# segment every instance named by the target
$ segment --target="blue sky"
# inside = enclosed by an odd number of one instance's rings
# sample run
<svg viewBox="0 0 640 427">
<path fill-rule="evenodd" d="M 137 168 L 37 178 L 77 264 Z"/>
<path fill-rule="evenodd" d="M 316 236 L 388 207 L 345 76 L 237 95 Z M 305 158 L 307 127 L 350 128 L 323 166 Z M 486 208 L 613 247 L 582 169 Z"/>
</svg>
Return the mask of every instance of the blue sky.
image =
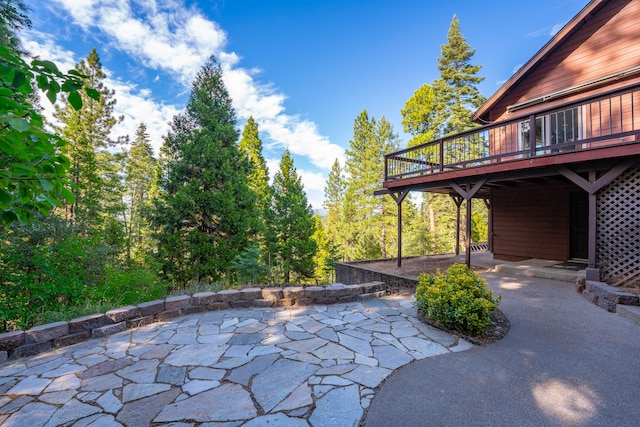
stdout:
<svg viewBox="0 0 640 427">
<path fill-rule="evenodd" d="M 273 175 L 285 148 L 290 148 L 311 205 L 321 210 L 325 180 L 335 158 L 343 159 L 353 133 L 353 121 L 364 108 L 376 120 L 383 116 L 391 121 L 404 146 L 409 138 L 402 130 L 400 110 L 417 88 L 438 78 L 437 61 L 453 15 L 458 15 L 462 33 L 476 53 L 471 62 L 484 66 L 479 74 L 486 79 L 479 87 L 484 96 L 489 96 L 587 4 L 587 0 L 544 0 L 536 3 L 505 0 L 486 2 L 459 0 L 440 1 L 256 0 L 27 0 L 34 28 L 21 34 L 25 47 L 32 53 L 54 61 L 66 72 L 96 47 L 108 76 L 107 85 L 116 91 L 116 114 L 126 117 L 113 131 L 114 135 L 134 135 L 139 122 L 146 122 L 154 147 L 159 148 L 172 116 L 183 111 L 194 75 L 210 55 L 215 55 L 223 66 L 225 83 L 234 102 L 240 131 L 250 114 L 256 119 L 265 148 L 264 154 Z"/>
</svg>

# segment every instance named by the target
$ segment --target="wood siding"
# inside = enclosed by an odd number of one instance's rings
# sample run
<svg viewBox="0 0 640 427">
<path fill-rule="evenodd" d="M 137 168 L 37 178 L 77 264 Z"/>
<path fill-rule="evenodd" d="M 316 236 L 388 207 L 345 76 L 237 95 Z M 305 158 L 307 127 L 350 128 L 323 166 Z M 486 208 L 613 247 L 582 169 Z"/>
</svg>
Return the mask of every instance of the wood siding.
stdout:
<svg viewBox="0 0 640 427">
<path fill-rule="evenodd" d="M 584 21 L 568 39 L 530 70 L 528 74 L 518 83 L 509 89 L 508 93 L 491 109 L 490 116 L 491 121 L 508 119 L 507 106 L 529 100 L 634 67 L 640 64 L 640 0 L 613 0 L 603 5 L 597 13 Z M 519 114 L 550 107 L 543 104 L 517 113 Z M 611 89 L 610 85 L 591 92 L 591 94 Z M 632 79 L 637 80 L 637 76 Z"/>
<path fill-rule="evenodd" d="M 569 235 L 570 191 L 576 189 L 570 184 L 566 184 L 559 181 L 551 181 L 545 185 L 540 185 L 525 183 L 520 183 L 515 187 L 506 187 L 495 189 L 491 191 L 493 222 L 493 250 L 494 258 L 505 260 L 520 260 L 532 258 L 536 258 L 566 261 L 569 256 L 569 247 L 570 239 Z"/>
</svg>

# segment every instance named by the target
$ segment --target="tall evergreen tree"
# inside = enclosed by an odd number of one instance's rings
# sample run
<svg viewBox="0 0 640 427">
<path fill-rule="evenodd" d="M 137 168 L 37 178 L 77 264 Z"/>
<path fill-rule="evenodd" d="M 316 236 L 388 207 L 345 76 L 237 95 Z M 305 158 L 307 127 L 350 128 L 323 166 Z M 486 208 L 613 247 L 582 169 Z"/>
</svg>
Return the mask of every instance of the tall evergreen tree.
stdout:
<svg viewBox="0 0 640 427">
<path fill-rule="evenodd" d="M 444 131 L 447 134 L 461 132 L 475 126 L 471 121 L 470 117 L 473 109 L 479 108 L 485 100 L 476 86 L 485 79 L 477 75 L 482 66 L 471 64 L 471 60 L 475 52 L 466 41 L 460 30 L 460 26 L 457 16 L 454 14 L 447 35 L 447 43 L 441 46 L 442 57 L 438 58 L 440 78 L 434 82 L 434 87 L 442 105 L 438 109 L 439 121 L 446 124 Z"/>
<path fill-rule="evenodd" d="M 324 191 L 325 199 L 324 197 L 323 207 L 329 211 L 339 208 L 343 198 L 346 185 L 342 173 L 342 169 L 339 160 L 337 158 L 333 164 L 330 172 L 328 178 Z"/>
<path fill-rule="evenodd" d="M 218 280 L 227 277 L 233 260 L 246 247 L 255 227 L 255 197 L 247 182 L 250 164 L 246 156 L 241 153 L 237 145 L 236 116 L 222 78 L 222 69 L 215 57 L 211 57 L 198 73 L 193 83 L 185 112 L 174 117 L 163 145 L 163 168 L 162 187 L 154 223 L 158 226 L 159 252 L 163 266 L 164 273 L 183 286 L 191 281 Z"/>
<path fill-rule="evenodd" d="M 447 43 L 441 46 L 442 55 L 438 60 L 439 78 L 430 85 L 424 84 L 407 102 L 401 111 L 405 131 L 412 135 L 408 145 L 412 146 L 431 141 L 444 135 L 463 131 L 476 126 L 470 119 L 473 110 L 479 107 L 486 100 L 479 92 L 477 85 L 485 79 L 477 75 L 482 66 L 470 64 L 475 51 L 470 47 L 461 33 L 458 19 L 454 14 L 447 35 Z M 452 251 L 455 247 L 456 207 L 449 196 L 438 194 L 424 193 L 421 210 L 414 223 L 409 225 L 407 241 L 414 253 L 439 253 Z M 471 144 L 457 148 L 466 151 L 464 155 L 469 158 L 478 147 Z M 486 218 L 486 209 L 480 203 L 477 213 L 478 218 Z M 454 160 L 462 153 L 454 152 L 444 152 L 445 157 Z M 440 152 L 433 150 L 433 161 L 439 161 Z"/>
<path fill-rule="evenodd" d="M 249 188 L 255 193 L 256 199 L 256 204 L 259 216 L 257 235 L 261 250 L 266 249 L 265 235 L 266 231 L 270 226 L 270 211 L 271 189 L 269 185 L 269 174 L 267 165 L 262 153 L 262 142 L 259 137 L 259 133 L 258 126 L 253 117 L 249 117 L 248 121 L 244 128 L 239 144 L 239 148 L 249 160 L 251 167 L 247 180 Z"/>
<path fill-rule="evenodd" d="M 313 216 L 315 231 L 312 238 L 316 244 L 317 250 L 314 259 L 314 263 L 315 267 L 314 276 L 317 282 L 325 283 L 329 281 L 331 276 L 331 272 L 327 267 L 330 262 L 331 252 L 331 243 L 328 237 L 320 216 L 316 212 Z"/>
<path fill-rule="evenodd" d="M 155 171 L 157 165 L 145 123 L 140 123 L 136 133 L 136 137 L 131 146 L 126 158 L 125 179 L 125 194 L 126 208 L 124 217 L 125 221 L 127 252 L 127 259 L 140 259 L 143 250 L 149 250 L 149 230 L 146 221 L 145 211 L 149 206 Z"/>
<path fill-rule="evenodd" d="M 56 129 L 67 143 L 61 152 L 68 157 L 71 163 L 69 172 L 70 180 L 74 186 L 73 191 L 76 201 L 65 206 L 65 217 L 73 224 L 84 230 L 94 228 L 100 224 L 102 209 L 107 194 L 112 194 L 114 189 L 109 187 L 110 180 L 105 176 L 118 167 L 112 163 L 118 161 L 106 149 L 116 144 L 108 137 L 117 120 L 112 113 L 115 105 L 114 91 L 107 88 L 104 83 L 105 77 L 98 53 L 94 47 L 85 60 L 81 60 L 75 70 L 86 77 L 85 85 L 100 92 L 100 99 L 96 100 L 82 93 L 82 108 L 76 110 L 69 102 L 62 107 L 56 107 L 55 116 L 62 124 Z"/>
<path fill-rule="evenodd" d="M 292 278 L 312 278 L 314 274 L 314 259 L 317 249 L 316 243 L 312 237 L 315 231 L 315 226 L 312 209 L 308 202 L 301 180 L 296 171 L 293 160 L 287 149 L 282 156 L 279 169 L 274 178 L 272 207 L 273 211 L 273 221 L 270 242 L 271 252 L 276 254 L 284 282 L 289 284 Z"/>
<path fill-rule="evenodd" d="M 341 167 L 338 159 L 336 159 L 329 174 L 324 191 L 324 199 L 323 206 L 327 211 L 325 220 L 327 237 L 329 241 L 336 245 L 339 240 L 342 233 L 343 226 L 342 221 L 342 208 L 344 195 L 346 184 L 343 176 Z"/>
<path fill-rule="evenodd" d="M 390 224 L 395 224 L 395 203 L 388 197 L 377 197 L 373 195 L 374 191 L 382 188 L 384 165 L 384 154 L 398 149 L 398 139 L 390 123 L 383 117 L 378 121 L 370 117 L 364 109 L 354 121 L 354 134 L 347 152 L 346 168 L 348 179 L 342 203 L 342 239 L 340 243 L 345 256 L 349 259 L 357 259 L 386 257 L 388 253 L 394 249 L 394 244 L 388 232 Z"/>
</svg>

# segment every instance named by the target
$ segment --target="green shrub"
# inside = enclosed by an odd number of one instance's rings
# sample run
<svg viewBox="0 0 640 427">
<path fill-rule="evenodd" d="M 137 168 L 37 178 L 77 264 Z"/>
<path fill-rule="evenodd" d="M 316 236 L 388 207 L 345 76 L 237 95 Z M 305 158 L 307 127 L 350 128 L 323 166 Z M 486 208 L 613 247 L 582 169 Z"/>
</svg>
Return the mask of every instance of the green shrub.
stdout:
<svg viewBox="0 0 640 427">
<path fill-rule="evenodd" d="M 453 264 L 444 275 L 439 272 L 435 275 L 422 274 L 419 278 L 419 284 L 416 289 L 416 304 L 419 311 L 425 318 L 455 330 L 474 336 L 481 335 L 491 322 L 489 313 L 497 309 L 502 297 L 494 298 L 485 281 L 463 264 Z"/>
<path fill-rule="evenodd" d="M 146 301 L 150 301 L 164 297 L 167 292 L 167 286 L 158 278 L 156 274 L 148 270 L 141 268 L 122 269 L 114 267 L 106 267 L 105 283 L 98 286 L 90 287 L 88 291 L 89 300 L 97 304 L 107 304 L 113 307 L 128 305 L 135 305 Z"/>
</svg>

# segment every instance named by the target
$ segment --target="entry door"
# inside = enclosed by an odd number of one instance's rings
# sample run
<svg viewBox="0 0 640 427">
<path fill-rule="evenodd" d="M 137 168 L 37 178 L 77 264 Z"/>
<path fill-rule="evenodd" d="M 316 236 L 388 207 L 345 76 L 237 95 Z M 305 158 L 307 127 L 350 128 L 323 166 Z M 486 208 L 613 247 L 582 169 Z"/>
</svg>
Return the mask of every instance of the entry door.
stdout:
<svg viewBox="0 0 640 427">
<path fill-rule="evenodd" d="M 575 259 L 588 259 L 588 194 L 584 191 L 570 192 L 570 258 Z"/>
</svg>

